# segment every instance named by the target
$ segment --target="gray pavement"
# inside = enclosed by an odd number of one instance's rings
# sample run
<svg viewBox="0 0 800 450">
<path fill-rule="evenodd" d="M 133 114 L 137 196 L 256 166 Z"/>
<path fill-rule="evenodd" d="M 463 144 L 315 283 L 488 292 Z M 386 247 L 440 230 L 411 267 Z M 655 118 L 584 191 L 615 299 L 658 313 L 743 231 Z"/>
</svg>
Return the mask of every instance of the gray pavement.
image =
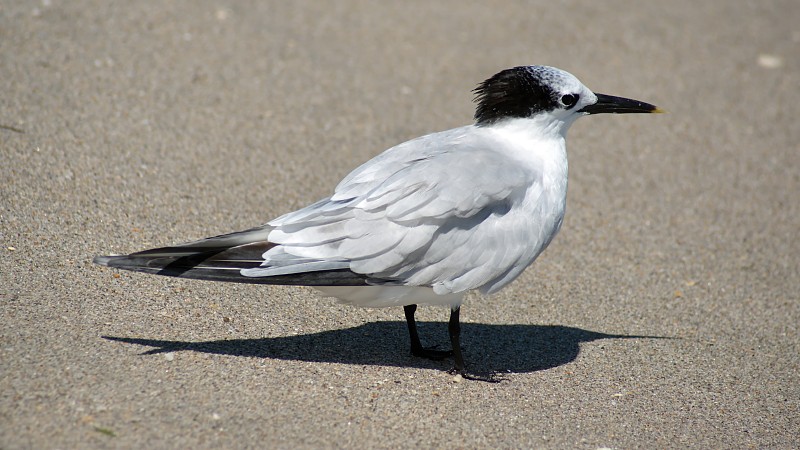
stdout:
<svg viewBox="0 0 800 450">
<path fill-rule="evenodd" d="M 800 125 L 800 9 L 796 1 L 422 2 L 230 2 L 220 1 L 124 2 L 50 0 L 0 3 L 0 449 L 142 448 L 800 448 L 800 303 Z M 519 64 L 549 64 L 571 71 L 595 91 L 646 100 L 671 111 L 661 116 L 612 116 L 581 119 L 570 131 L 570 195 L 564 229 L 537 263 L 507 289 L 492 297 L 470 296 L 462 309 L 465 356 L 475 369 L 505 372 L 502 384 L 459 381 L 443 372 L 450 365 L 411 358 L 401 309 L 363 310 L 339 305 L 305 288 L 232 285 L 115 272 L 89 263 L 95 254 L 129 252 L 249 227 L 321 198 L 351 169 L 391 145 L 425 133 L 471 122 L 471 88 L 497 70 Z M 446 346 L 446 309 L 420 308 L 423 340 Z"/>
</svg>

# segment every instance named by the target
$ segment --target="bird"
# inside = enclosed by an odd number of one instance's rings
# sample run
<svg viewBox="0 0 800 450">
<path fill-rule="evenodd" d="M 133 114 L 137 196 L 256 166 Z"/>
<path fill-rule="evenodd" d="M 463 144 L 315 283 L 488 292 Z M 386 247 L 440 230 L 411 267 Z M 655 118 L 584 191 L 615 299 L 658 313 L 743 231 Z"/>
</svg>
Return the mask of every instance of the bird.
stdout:
<svg viewBox="0 0 800 450">
<path fill-rule="evenodd" d="M 603 113 L 658 113 L 663 111 L 650 103 L 593 92 L 569 72 L 550 66 L 527 65 L 504 69 L 477 85 L 473 92 L 476 105 L 473 124 L 421 136 L 392 147 L 353 170 L 337 185 L 330 196 L 251 229 L 124 255 L 97 256 L 92 262 L 107 267 L 175 277 L 241 283 L 310 286 L 346 304 L 363 307 L 403 306 L 413 356 L 437 360 L 453 357 L 451 373 L 474 379 L 491 379 L 467 371 L 460 342 L 460 309 L 467 291 L 494 294 L 516 279 L 546 249 L 561 228 L 566 208 L 568 177 L 566 137 L 569 128 L 579 117 Z M 448 327 L 451 351 L 423 346 L 415 323 L 417 304 L 450 307 Z"/>
</svg>

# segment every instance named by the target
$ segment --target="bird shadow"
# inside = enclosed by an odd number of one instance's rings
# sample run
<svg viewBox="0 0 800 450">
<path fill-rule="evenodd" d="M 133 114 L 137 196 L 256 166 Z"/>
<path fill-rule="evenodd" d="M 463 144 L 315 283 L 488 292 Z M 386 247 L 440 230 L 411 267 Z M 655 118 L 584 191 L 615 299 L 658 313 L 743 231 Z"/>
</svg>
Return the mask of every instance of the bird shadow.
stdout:
<svg viewBox="0 0 800 450">
<path fill-rule="evenodd" d="M 247 339 L 232 339 L 194 342 L 127 337 L 103 336 L 104 339 L 154 348 L 141 354 L 149 355 L 167 352 L 191 351 L 211 354 L 315 362 L 326 362 L 359 365 L 372 365 L 442 369 L 450 369 L 452 362 L 432 361 L 410 356 L 406 323 L 398 321 L 369 322 L 355 327 L 301 335 Z M 570 327 L 554 325 L 492 324 L 462 323 L 462 346 L 467 364 L 473 371 L 486 372 L 526 373 L 554 368 L 574 361 L 580 352 L 580 344 L 605 339 L 664 339 L 668 337 L 609 334 Z M 439 335 L 443 350 L 450 347 L 445 324 L 433 322 L 418 322 L 418 328 L 426 346 L 425 336 Z"/>
</svg>

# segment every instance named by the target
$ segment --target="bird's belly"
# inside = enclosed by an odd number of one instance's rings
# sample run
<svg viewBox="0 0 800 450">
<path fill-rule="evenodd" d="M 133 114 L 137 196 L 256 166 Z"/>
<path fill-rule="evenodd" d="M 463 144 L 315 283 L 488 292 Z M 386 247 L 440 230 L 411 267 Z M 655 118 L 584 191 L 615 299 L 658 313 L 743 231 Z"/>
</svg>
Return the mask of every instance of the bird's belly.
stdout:
<svg viewBox="0 0 800 450">
<path fill-rule="evenodd" d="M 453 307 L 460 306 L 463 300 L 464 292 L 441 295 L 435 293 L 432 288 L 420 286 L 406 286 L 387 285 L 383 286 L 323 286 L 315 288 L 326 296 L 337 298 L 341 303 L 364 307 L 376 308 L 416 304 Z"/>
</svg>

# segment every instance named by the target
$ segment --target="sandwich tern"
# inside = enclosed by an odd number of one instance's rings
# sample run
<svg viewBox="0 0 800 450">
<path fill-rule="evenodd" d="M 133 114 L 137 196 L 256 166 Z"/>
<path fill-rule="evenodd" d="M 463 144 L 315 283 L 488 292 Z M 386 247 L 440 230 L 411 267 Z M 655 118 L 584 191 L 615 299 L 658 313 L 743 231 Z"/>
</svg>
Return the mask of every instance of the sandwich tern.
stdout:
<svg viewBox="0 0 800 450">
<path fill-rule="evenodd" d="M 594 93 L 570 73 L 549 66 L 520 66 L 501 71 L 476 86 L 474 124 L 419 137 L 390 148 L 354 170 L 339 183 L 330 197 L 279 217 L 259 227 L 182 244 L 116 256 L 97 256 L 93 262 L 109 267 L 168 276 L 230 282 L 311 286 L 345 303 L 365 307 L 404 306 L 412 355 L 433 359 L 454 358 L 452 372 L 469 378 L 461 351 L 459 313 L 465 292 L 472 290 L 491 295 L 513 281 L 545 250 L 561 227 L 566 205 L 568 167 L 565 140 L 569 127 L 581 116 L 602 113 L 653 113 L 662 111 L 653 105 L 636 100 Z M 444 351 L 422 346 L 414 317 L 418 304 L 450 306 L 451 311 L 448 329 L 453 350 Z"/>
</svg>

